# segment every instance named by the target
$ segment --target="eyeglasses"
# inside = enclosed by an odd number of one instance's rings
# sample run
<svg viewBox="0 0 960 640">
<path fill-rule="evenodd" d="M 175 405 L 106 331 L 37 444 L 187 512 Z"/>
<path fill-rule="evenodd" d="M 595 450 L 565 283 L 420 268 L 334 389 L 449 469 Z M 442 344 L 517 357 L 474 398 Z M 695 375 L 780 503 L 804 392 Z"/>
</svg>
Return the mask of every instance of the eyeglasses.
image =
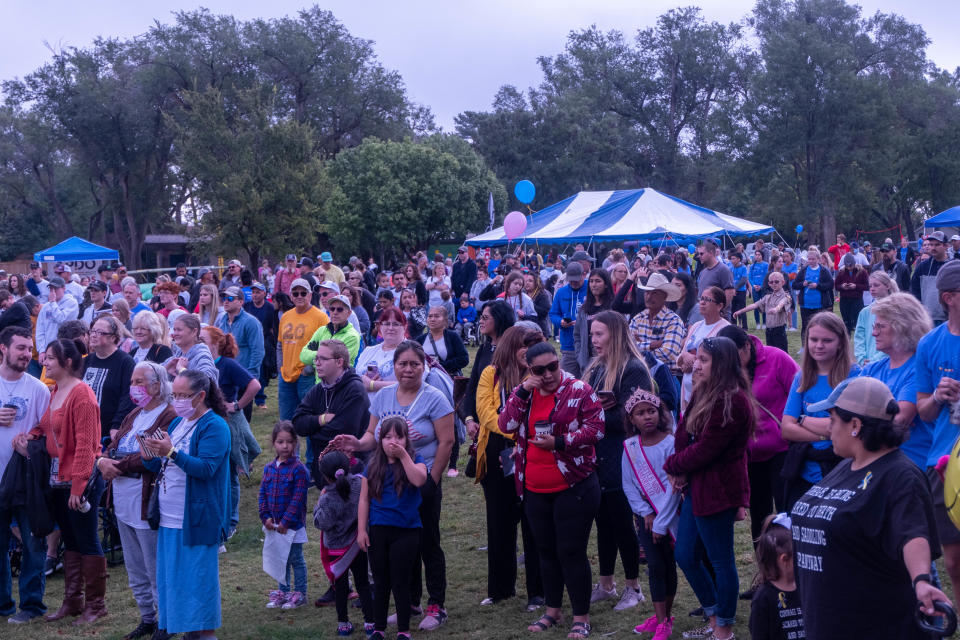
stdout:
<svg viewBox="0 0 960 640">
<path fill-rule="evenodd" d="M 705 303 L 724 304 L 710 297 L 704 296 L 703 296 L 699 298 L 700 303 L 701 302 Z"/>
<path fill-rule="evenodd" d="M 315 360 L 324 361 L 338 360 L 341 358 L 333 357 L 326 357 L 318 355 L 315 358 Z"/>
<path fill-rule="evenodd" d="M 224 299 L 224 301 L 228 302 L 232 302 L 237 300 L 238 298 L 235 296 L 225 296 Z"/>
<path fill-rule="evenodd" d="M 546 371 L 552 372 L 556 372 L 559 368 L 559 360 L 555 360 L 550 363 L 545 365 L 533 366 L 529 367 L 532 374 L 538 376 L 542 376 Z"/>
<path fill-rule="evenodd" d="M 384 323 L 380 323 L 380 327 L 383 328 L 400 328 L 404 326 L 400 323 L 398 322 L 382 322 Z"/>
<path fill-rule="evenodd" d="M 178 400 L 184 400 L 193 398 L 199 392 L 194 392 L 187 394 L 181 394 L 175 393 L 171 394 L 173 399 Z"/>
<path fill-rule="evenodd" d="M 117 334 L 113 332 L 108 332 L 94 329 L 89 331 L 90 335 L 103 336 L 112 336 Z"/>
</svg>

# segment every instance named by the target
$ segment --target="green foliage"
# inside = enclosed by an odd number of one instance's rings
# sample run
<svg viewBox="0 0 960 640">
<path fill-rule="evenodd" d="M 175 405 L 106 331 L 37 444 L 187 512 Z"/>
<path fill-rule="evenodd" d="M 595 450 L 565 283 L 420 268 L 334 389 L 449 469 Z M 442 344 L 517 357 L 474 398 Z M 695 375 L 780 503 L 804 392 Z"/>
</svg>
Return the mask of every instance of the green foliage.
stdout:
<svg viewBox="0 0 960 640">
<path fill-rule="evenodd" d="M 255 92 L 236 94 L 233 104 L 226 104 L 220 92 L 212 89 L 203 93 L 185 92 L 182 97 L 189 108 L 175 124 L 182 169 L 194 177 L 197 185 L 193 197 L 205 206 L 199 227 L 220 256 L 247 254 L 250 264 L 259 264 L 260 254 L 280 255 L 292 247 L 311 246 L 317 235 L 320 209 L 331 189 L 315 147 L 314 137 L 310 127 L 290 119 L 274 119 L 272 105 L 261 101 Z"/>
<path fill-rule="evenodd" d="M 372 253 L 376 256 L 397 255 L 412 249 L 421 249 L 440 239 L 462 238 L 468 231 L 485 228 L 487 221 L 486 205 L 490 193 L 494 193 L 495 207 L 499 212 L 505 209 L 507 198 L 505 190 L 476 154 L 459 138 L 437 134 L 418 142 L 411 141 L 395 142 L 367 139 L 358 147 L 341 152 L 328 168 L 337 187 L 325 206 L 325 227 L 331 243 L 338 253 Z"/>
</svg>

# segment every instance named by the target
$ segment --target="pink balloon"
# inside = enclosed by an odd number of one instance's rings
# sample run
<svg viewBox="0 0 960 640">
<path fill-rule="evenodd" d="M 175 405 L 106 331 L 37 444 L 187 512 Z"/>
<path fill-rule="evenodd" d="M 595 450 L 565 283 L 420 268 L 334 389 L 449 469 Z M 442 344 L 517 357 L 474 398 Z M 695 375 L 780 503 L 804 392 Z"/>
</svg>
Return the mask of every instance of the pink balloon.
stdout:
<svg viewBox="0 0 960 640">
<path fill-rule="evenodd" d="M 516 211 L 512 211 L 504 218 L 504 231 L 507 239 L 511 241 L 523 234 L 527 226 L 527 220 L 523 213 Z"/>
</svg>

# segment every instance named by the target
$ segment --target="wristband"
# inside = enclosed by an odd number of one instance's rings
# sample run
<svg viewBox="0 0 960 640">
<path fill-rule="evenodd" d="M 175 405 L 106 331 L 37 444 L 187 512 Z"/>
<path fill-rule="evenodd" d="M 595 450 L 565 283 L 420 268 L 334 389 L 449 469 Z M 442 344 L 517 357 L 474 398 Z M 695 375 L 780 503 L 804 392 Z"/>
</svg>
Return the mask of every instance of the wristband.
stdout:
<svg viewBox="0 0 960 640">
<path fill-rule="evenodd" d="M 319 422 L 320 426 L 324 426 L 326 422 L 325 413 L 319 415 Z"/>
<path fill-rule="evenodd" d="M 932 398 L 936 404 L 941 405 L 945 404 L 944 401 L 939 398 L 937 394 L 938 390 L 939 389 L 935 389 L 932 395 Z"/>
<path fill-rule="evenodd" d="M 917 584 L 920 582 L 926 582 L 932 584 L 932 578 L 930 574 L 924 573 L 925 574 L 920 574 L 916 576 L 913 580 L 913 588 L 916 589 Z"/>
<path fill-rule="evenodd" d="M 371 380 L 369 385 L 369 389 L 371 392 L 374 391 L 374 381 Z"/>
</svg>

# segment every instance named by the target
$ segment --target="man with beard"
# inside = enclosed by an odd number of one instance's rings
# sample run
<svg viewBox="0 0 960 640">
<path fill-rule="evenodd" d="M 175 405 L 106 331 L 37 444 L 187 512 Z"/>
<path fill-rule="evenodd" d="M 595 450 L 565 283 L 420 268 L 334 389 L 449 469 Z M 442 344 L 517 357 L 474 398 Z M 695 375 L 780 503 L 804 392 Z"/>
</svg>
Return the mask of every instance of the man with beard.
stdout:
<svg viewBox="0 0 960 640">
<path fill-rule="evenodd" d="M 909 267 L 897 258 L 897 249 L 890 243 L 883 243 L 880 248 L 881 260 L 871 268 L 872 273 L 881 269 L 895 281 L 901 291 L 906 292 L 910 290 L 910 272 Z"/>
<path fill-rule="evenodd" d="M 8 622 L 15 624 L 25 623 L 44 614 L 46 610 L 43 600 L 45 582 L 44 569 L 46 550 L 44 539 L 33 535 L 26 505 L 0 510 L 0 611 L 0 615 L 9 616 Z M 13 456 L 15 439 L 25 443 L 27 432 L 38 423 L 49 404 L 50 392 L 41 381 L 25 373 L 31 359 L 33 341 L 29 330 L 18 326 L 10 326 L 0 331 L 0 478 Z M 23 550 L 19 578 L 20 612 L 12 598 L 12 586 L 8 551 L 12 525 L 14 518 L 18 526 Z"/>
</svg>

